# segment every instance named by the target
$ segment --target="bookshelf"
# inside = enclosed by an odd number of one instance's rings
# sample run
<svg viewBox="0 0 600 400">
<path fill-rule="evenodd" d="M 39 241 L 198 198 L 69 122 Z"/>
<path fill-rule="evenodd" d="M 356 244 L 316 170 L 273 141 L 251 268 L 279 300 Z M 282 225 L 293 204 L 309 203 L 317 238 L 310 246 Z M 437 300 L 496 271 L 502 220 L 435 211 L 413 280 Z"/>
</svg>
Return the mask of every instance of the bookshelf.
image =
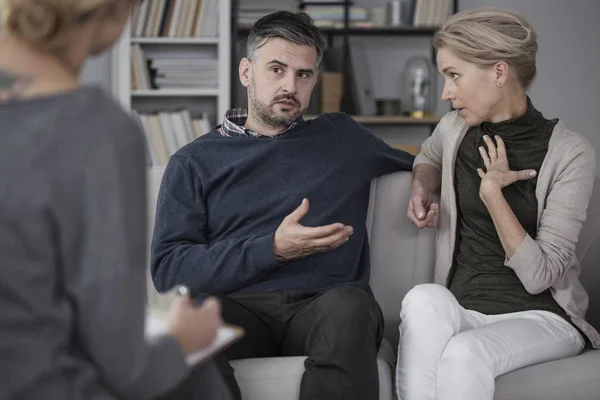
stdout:
<svg viewBox="0 0 600 400">
<path fill-rule="evenodd" d="M 375 115 L 371 116 L 361 115 L 350 115 L 355 121 L 364 125 L 397 125 L 401 124 L 412 125 L 435 125 L 441 120 L 436 117 L 430 117 L 416 118 L 400 115 Z M 307 115 L 304 119 L 311 119 L 317 117 L 314 115 Z"/>
<path fill-rule="evenodd" d="M 125 109 L 131 112 L 143 126 L 146 134 L 151 169 L 163 170 L 167 160 L 177 149 L 205 133 L 222 119 L 231 102 L 231 0 L 154 0 L 141 3 L 136 9 L 124 34 L 112 51 L 112 93 Z"/>
<path fill-rule="evenodd" d="M 373 36 L 414 35 L 431 35 L 435 32 L 436 28 L 427 26 L 426 27 L 418 26 L 400 26 L 396 27 L 350 27 L 346 28 L 340 27 L 341 28 L 331 27 L 321 27 L 320 30 L 324 35 L 344 35 L 346 34 L 350 36 Z M 249 33 L 251 26 L 239 25 L 238 32 L 243 35 L 247 35 Z"/>
<path fill-rule="evenodd" d="M 146 44 L 207 44 L 219 44 L 219 37 L 191 38 L 178 38 L 156 37 L 131 37 L 131 43 Z"/>
</svg>

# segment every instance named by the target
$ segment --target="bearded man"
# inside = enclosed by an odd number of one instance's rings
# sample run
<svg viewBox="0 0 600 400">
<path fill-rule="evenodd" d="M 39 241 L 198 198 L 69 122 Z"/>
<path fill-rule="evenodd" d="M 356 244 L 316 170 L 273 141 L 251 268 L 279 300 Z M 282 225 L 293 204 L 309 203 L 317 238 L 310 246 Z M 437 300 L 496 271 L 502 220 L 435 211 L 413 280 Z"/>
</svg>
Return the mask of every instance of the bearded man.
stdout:
<svg viewBox="0 0 600 400">
<path fill-rule="evenodd" d="M 300 394 L 300 399 L 378 399 L 377 351 L 383 334 L 383 317 L 369 287 L 369 246 L 366 227 L 370 182 L 378 176 L 412 168 L 413 155 L 390 147 L 344 113 L 328 113 L 311 120 L 302 119 L 316 82 L 324 45 L 319 31 L 305 13 L 275 12 L 257 21 L 249 33 L 246 56 L 239 63 L 239 77 L 248 94 L 248 109 L 233 109 L 228 111 L 222 124 L 181 149 L 169 160 L 160 189 L 152 247 L 152 279 L 159 292 L 184 283 L 198 299 L 211 294 L 221 299 L 224 320 L 245 328 L 246 336 L 223 353 L 217 360 L 235 397 L 242 398 L 228 360 L 244 358 L 286 356 L 307 356 Z"/>
</svg>

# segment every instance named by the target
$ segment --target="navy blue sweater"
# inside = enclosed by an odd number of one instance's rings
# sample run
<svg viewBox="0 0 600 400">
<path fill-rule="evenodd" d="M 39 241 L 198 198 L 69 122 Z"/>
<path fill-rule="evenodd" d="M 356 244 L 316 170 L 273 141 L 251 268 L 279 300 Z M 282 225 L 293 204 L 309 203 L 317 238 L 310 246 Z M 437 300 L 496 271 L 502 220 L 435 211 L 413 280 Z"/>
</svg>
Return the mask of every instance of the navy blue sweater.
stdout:
<svg viewBox="0 0 600 400">
<path fill-rule="evenodd" d="M 340 285 L 350 285 L 369 290 L 369 248 L 365 222 L 368 208 L 370 181 L 375 177 L 412 167 L 413 155 L 390 147 L 343 113 L 333 113 L 300 123 L 297 127 L 276 138 L 224 137 L 214 130 L 179 150 L 170 160 L 166 169 L 159 194 L 152 247 L 152 278 L 158 291 L 165 291 L 178 284 L 186 284 L 194 293 L 223 294 L 242 292 L 251 293 L 295 289 L 324 289 Z M 335 250 L 280 264 L 274 259 L 273 246 L 274 233 L 284 218 L 299 206 L 304 197 L 310 201 L 309 213 L 299 222 L 306 226 L 318 226 L 339 222 L 353 226 L 354 232 L 349 241 Z"/>
</svg>

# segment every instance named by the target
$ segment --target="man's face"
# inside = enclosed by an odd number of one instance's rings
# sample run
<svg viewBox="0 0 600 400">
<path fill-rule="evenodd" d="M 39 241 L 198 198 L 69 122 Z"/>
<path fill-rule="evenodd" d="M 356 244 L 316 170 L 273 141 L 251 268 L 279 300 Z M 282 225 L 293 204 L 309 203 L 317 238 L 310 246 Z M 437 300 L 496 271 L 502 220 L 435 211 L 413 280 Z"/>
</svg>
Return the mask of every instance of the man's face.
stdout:
<svg viewBox="0 0 600 400">
<path fill-rule="evenodd" d="M 274 128 L 286 128 L 304 113 L 309 104 L 311 94 L 317 79 L 317 51 L 311 46 L 295 44 L 280 38 L 271 38 L 266 41 L 258 51 L 254 61 L 244 58 L 240 63 L 240 79 L 243 85 L 248 88 L 248 96 L 250 111 L 262 122 Z"/>
</svg>

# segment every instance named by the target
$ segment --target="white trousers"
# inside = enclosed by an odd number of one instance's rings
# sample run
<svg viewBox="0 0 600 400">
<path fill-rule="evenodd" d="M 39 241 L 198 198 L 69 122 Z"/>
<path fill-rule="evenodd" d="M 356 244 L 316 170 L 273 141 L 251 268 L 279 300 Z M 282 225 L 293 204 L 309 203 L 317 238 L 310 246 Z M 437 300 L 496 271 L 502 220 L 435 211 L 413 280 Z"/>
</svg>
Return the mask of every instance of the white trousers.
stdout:
<svg viewBox="0 0 600 400">
<path fill-rule="evenodd" d="M 556 314 L 545 311 L 528 311 L 498 315 L 487 315 L 461 307 L 451 292 L 443 286 L 434 284 L 425 284 L 414 287 L 405 297 L 402 303 L 398 360 L 396 375 L 396 389 L 401 400 L 493 400 L 496 377 L 522 367 L 542 362 L 574 356 L 581 352 L 585 344 L 582 336 L 573 326 Z"/>
</svg>

